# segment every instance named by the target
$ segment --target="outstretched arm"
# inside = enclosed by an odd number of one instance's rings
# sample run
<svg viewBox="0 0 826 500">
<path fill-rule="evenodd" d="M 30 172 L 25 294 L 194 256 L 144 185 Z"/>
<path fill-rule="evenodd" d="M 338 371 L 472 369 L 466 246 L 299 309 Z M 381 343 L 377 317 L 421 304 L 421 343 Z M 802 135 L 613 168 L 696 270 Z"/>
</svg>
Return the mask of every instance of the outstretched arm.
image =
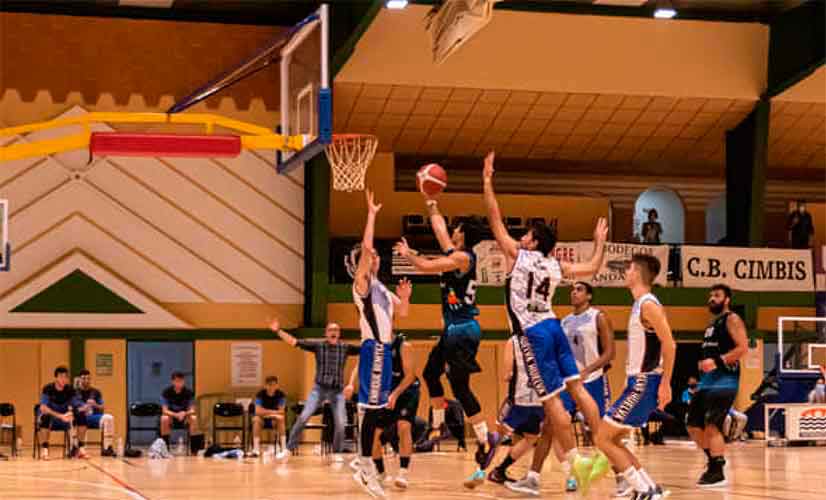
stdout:
<svg viewBox="0 0 826 500">
<path fill-rule="evenodd" d="M 488 217 L 491 229 L 498 244 L 507 258 L 512 261 L 516 260 L 518 252 L 518 242 L 509 235 L 502 219 L 502 215 L 498 205 L 493 187 L 493 181 L 495 153 L 492 150 L 486 157 L 484 161 L 483 178 L 483 195 L 484 203 L 488 213 Z"/>
<path fill-rule="evenodd" d="M 432 229 L 442 251 L 446 253 L 453 249 L 454 246 L 449 234 L 444 216 L 440 213 L 437 202 L 435 199 L 429 197 L 425 194 L 428 211 Z"/>
<path fill-rule="evenodd" d="M 376 217 L 382 205 L 375 203 L 373 191 L 367 190 L 366 197 L 368 213 L 361 246 L 361 252 L 358 265 L 355 276 L 355 288 L 357 293 L 363 296 L 367 294 L 369 290 L 369 275 L 373 257 L 374 247 L 374 234 Z"/>
<path fill-rule="evenodd" d="M 458 269 L 465 271 L 469 269 L 470 265 L 470 259 L 466 252 L 454 252 L 447 256 L 439 257 L 433 259 L 429 259 L 416 254 L 408 245 L 405 238 L 404 238 L 394 246 L 394 251 L 398 254 L 406 258 L 419 271 L 430 273 L 441 273 L 453 271 Z"/>
<path fill-rule="evenodd" d="M 561 267 L 563 272 L 566 277 L 571 278 L 590 276 L 597 272 L 600 268 L 604 258 L 605 244 L 608 232 L 608 224 L 605 218 L 600 217 L 597 222 L 594 232 L 594 247 L 591 259 L 587 262 L 578 263 L 560 262 Z"/>
<path fill-rule="evenodd" d="M 291 346 L 295 347 L 298 342 L 297 339 L 288 333 L 280 329 L 280 321 L 276 318 L 272 320 L 270 325 L 270 329 L 274 332 L 285 342 Z"/>
</svg>

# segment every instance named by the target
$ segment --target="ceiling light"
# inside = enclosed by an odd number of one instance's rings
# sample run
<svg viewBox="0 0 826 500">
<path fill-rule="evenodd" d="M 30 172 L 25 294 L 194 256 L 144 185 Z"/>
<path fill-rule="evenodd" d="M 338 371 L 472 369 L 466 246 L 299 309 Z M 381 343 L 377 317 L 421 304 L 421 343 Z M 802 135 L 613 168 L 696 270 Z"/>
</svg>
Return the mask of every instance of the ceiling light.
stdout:
<svg viewBox="0 0 826 500">
<path fill-rule="evenodd" d="M 404 9 L 408 4 L 408 0 L 387 0 L 385 4 L 388 9 Z"/>
<path fill-rule="evenodd" d="M 677 15 L 677 11 L 673 7 L 670 1 L 665 0 L 661 0 L 657 2 L 657 7 L 654 13 L 655 18 L 665 19 L 669 19 L 673 18 Z"/>
</svg>

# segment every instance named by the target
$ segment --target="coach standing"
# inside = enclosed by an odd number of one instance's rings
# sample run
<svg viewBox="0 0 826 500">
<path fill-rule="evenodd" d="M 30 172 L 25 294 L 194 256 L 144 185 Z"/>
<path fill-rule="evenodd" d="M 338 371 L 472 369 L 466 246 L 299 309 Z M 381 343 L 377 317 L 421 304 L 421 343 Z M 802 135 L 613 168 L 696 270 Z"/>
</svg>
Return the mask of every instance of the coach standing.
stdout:
<svg viewBox="0 0 826 500">
<path fill-rule="evenodd" d="M 279 321 L 275 318 L 270 327 L 281 339 L 290 345 L 315 354 L 316 362 L 315 383 L 305 403 L 302 413 L 292 427 L 287 445 L 288 450 L 292 451 L 298 447 L 298 439 L 307 422 L 323 402 L 328 401 L 333 405 L 334 430 L 333 449 L 336 454 L 341 453 L 346 421 L 346 403 L 344 393 L 344 369 L 347 357 L 360 355 L 359 346 L 344 343 L 340 341 L 341 329 L 337 323 L 329 323 L 325 329 L 325 339 L 321 341 L 300 340 L 281 330 Z"/>
</svg>

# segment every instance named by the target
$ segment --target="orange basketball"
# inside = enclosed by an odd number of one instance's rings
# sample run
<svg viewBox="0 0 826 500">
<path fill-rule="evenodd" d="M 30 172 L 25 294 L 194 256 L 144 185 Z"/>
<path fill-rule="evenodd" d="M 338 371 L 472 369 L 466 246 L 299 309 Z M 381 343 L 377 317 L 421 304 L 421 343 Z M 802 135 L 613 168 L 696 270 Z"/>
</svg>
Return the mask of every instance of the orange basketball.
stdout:
<svg viewBox="0 0 826 500">
<path fill-rule="evenodd" d="M 442 192 L 447 185 L 447 175 L 444 169 L 438 164 L 432 163 L 421 167 L 417 173 L 417 186 L 420 191 L 430 196 L 434 196 Z"/>
</svg>

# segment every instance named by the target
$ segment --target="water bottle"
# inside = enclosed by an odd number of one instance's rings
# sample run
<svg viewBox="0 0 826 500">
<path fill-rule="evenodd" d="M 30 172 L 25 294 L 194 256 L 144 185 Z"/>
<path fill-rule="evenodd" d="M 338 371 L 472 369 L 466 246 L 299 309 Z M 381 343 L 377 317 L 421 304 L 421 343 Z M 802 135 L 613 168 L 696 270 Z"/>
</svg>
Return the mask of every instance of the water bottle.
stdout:
<svg viewBox="0 0 826 500">
<path fill-rule="evenodd" d="M 183 455 L 184 453 L 184 441 L 183 437 L 179 437 L 177 443 L 176 454 L 179 455 Z"/>
<path fill-rule="evenodd" d="M 124 456 L 124 447 L 123 438 L 119 437 L 117 440 L 117 454 L 120 458 Z"/>
<path fill-rule="evenodd" d="M 16 443 L 16 450 L 19 454 L 22 449 L 23 445 L 23 439 L 22 437 L 18 437 Z"/>
<path fill-rule="evenodd" d="M 235 449 L 240 449 L 241 447 L 241 440 L 239 436 L 239 435 L 236 434 L 234 439 L 233 441 L 233 445 Z"/>
</svg>

